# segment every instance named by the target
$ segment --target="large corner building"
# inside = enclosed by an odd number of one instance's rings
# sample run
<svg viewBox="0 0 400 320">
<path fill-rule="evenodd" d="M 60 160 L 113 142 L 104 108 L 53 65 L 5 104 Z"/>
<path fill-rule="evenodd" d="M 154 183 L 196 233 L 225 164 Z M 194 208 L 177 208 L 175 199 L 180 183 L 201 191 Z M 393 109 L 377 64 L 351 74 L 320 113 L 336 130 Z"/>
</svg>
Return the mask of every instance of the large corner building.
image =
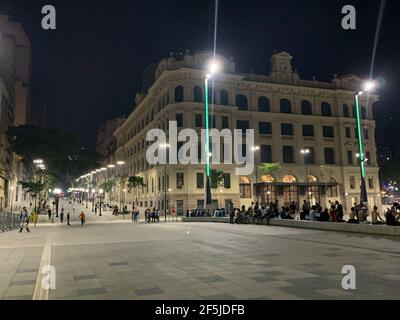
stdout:
<svg viewBox="0 0 400 320">
<path fill-rule="evenodd" d="M 278 200 L 281 207 L 293 201 L 300 203 L 305 199 L 325 205 L 331 201 L 340 200 L 347 211 L 360 197 L 360 172 L 357 155 L 358 150 L 354 100 L 354 95 L 361 87 L 361 79 L 353 75 L 335 76 L 331 82 L 301 79 L 292 66 L 292 56 L 284 51 L 272 55 L 270 74 L 236 73 L 234 60 L 218 56 L 224 68 L 213 83 L 210 110 L 211 125 L 218 129 L 255 129 L 255 145 L 260 148 L 255 153 L 256 167 L 264 163 L 280 163 L 280 169 L 270 172 L 256 170 L 249 176 L 235 176 L 235 165 L 211 165 L 211 167 L 225 172 L 224 186 L 212 191 L 213 200 L 218 207 L 224 207 L 231 199 L 236 207 L 249 204 L 253 201 L 267 202 Z M 127 204 L 134 202 L 141 208 L 152 207 L 164 208 L 166 199 L 166 208 L 174 208 L 179 215 L 187 209 L 202 207 L 204 199 L 205 173 L 204 165 L 149 165 L 146 160 L 146 150 L 149 145 L 145 138 L 149 129 L 158 128 L 168 131 L 168 121 L 177 121 L 178 129 L 193 128 L 199 131 L 204 128 L 204 88 L 205 66 L 211 55 L 210 51 L 192 55 L 188 53 L 177 58 L 172 55 L 145 71 L 146 90 L 136 96 L 135 105 L 130 115 L 114 132 L 116 140 L 116 160 L 125 161 L 125 174 L 143 176 L 146 186 L 136 191 L 127 192 L 124 199 Z M 379 97 L 375 95 L 362 95 L 360 99 L 361 122 L 366 162 L 366 180 L 369 205 L 380 205 L 378 173 L 375 139 L 375 122 L 372 117 L 372 107 Z M 303 148 L 310 150 L 306 156 L 300 152 Z"/>
</svg>

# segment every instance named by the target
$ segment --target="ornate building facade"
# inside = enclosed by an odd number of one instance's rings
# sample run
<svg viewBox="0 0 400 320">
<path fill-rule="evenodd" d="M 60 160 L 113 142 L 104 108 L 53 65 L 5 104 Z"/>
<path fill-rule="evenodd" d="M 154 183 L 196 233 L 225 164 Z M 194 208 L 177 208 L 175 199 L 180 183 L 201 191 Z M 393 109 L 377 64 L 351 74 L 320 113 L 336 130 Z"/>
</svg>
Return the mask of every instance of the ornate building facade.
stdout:
<svg viewBox="0 0 400 320">
<path fill-rule="evenodd" d="M 332 82 L 300 79 L 299 74 L 292 67 L 292 57 L 284 51 L 273 55 L 271 59 L 271 71 L 266 75 L 236 73 L 234 60 L 218 56 L 223 69 L 210 84 L 210 126 L 220 129 L 255 129 L 255 169 L 251 175 L 239 176 L 235 175 L 235 164 L 211 164 L 211 168 L 225 171 L 223 185 L 211 191 L 216 207 L 224 207 L 231 200 L 236 208 L 256 200 L 266 202 L 278 200 L 280 207 L 294 201 L 300 203 L 305 199 L 327 206 L 330 201 L 340 200 L 347 211 L 360 197 L 360 172 L 357 155 L 358 151 L 354 101 L 354 94 L 361 88 L 361 79 L 353 75 L 335 76 Z M 152 127 L 168 131 L 168 121 L 176 121 L 179 129 L 192 128 L 198 131 L 204 128 L 204 88 L 205 66 L 212 56 L 209 51 L 191 55 L 187 52 L 184 56 L 164 58 L 155 69 L 153 83 L 145 93 L 137 94 L 134 109 L 124 122 L 115 130 L 116 146 L 115 160 L 125 161 L 124 174 L 142 176 L 147 186 L 125 194 L 125 204 L 133 203 L 142 208 L 149 207 L 174 208 L 179 215 L 187 209 L 202 207 L 204 199 L 205 171 L 204 165 L 149 165 L 146 160 L 146 150 L 150 144 L 146 139 L 146 134 Z M 361 122 L 366 162 L 366 179 L 369 204 L 381 206 L 375 140 L 375 122 L 372 117 L 372 105 L 379 98 L 375 95 L 362 95 L 360 99 Z M 263 163 L 278 163 L 274 170 L 269 172 L 259 169 Z M 306 149 L 308 154 L 300 153 Z"/>
</svg>

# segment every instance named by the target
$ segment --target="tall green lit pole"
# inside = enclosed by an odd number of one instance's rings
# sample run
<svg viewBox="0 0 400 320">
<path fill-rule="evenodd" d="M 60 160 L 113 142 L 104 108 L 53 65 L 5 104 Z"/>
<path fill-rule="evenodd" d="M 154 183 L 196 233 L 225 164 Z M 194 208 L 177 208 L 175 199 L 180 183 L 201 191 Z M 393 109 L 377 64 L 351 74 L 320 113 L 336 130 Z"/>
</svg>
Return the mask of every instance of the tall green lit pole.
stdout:
<svg viewBox="0 0 400 320">
<path fill-rule="evenodd" d="M 205 140 L 206 162 L 206 181 L 205 204 L 205 208 L 210 208 L 212 204 L 211 189 L 210 165 L 209 139 L 209 111 L 208 88 L 208 80 L 217 73 L 220 69 L 220 65 L 214 57 L 209 63 L 207 73 L 205 79 L 205 125 L 206 132 L 205 135 Z"/>
<path fill-rule="evenodd" d="M 363 146 L 362 138 L 361 125 L 360 117 L 359 104 L 359 96 L 364 92 L 360 91 L 359 93 L 355 94 L 355 107 L 356 113 L 357 131 L 358 135 L 359 155 L 359 160 L 361 179 L 360 190 L 361 188 L 360 196 L 360 200 L 364 202 L 368 201 L 367 197 L 367 193 L 365 181 L 365 164 Z"/>
<path fill-rule="evenodd" d="M 364 202 L 368 202 L 365 180 L 365 159 L 364 155 L 362 138 L 361 123 L 360 117 L 359 100 L 359 96 L 367 92 L 372 90 L 375 86 L 375 82 L 369 81 L 364 84 L 364 90 L 359 92 L 354 95 L 355 99 L 355 107 L 356 115 L 357 129 L 359 149 L 359 160 L 361 179 L 361 183 L 360 187 L 361 189 L 360 196 L 360 200 Z"/>
<path fill-rule="evenodd" d="M 212 203 L 211 190 L 210 164 L 209 140 L 209 111 L 208 90 L 208 79 L 211 75 L 206 75 L 205 80 L 205 130 L 206 128 L 205 137 L 205 142 L 206 164 L 206 182 L 205 203 L 205 208 L 210 207 Z"/>
</svg>

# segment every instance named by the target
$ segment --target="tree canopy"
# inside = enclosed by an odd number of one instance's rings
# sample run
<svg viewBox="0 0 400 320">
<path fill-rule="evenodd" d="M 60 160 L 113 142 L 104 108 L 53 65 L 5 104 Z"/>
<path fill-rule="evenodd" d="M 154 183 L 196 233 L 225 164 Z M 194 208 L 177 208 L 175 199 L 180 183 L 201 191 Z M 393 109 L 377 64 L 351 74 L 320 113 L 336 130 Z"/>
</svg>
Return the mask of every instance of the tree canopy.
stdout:
<svg viewBox="0 0 400 320">
<path fill-rule="evenodd" d="M 77 136 L 59 129 L 44 128 L 30 125 L 22 125 L 24 126 L 12 127 L 8 131 L 11 149 L 17 154 L 23 158 L 23 160 L 27 165 L 32 166 L 33 160 L 39 158 L 43 160 L 46 166 L 47 171 L 66 187 L 71 185 L 73 180 L 93 168 L 97 167 L 100 157 L 97 153 L 80 145 Z"/>
</svg>

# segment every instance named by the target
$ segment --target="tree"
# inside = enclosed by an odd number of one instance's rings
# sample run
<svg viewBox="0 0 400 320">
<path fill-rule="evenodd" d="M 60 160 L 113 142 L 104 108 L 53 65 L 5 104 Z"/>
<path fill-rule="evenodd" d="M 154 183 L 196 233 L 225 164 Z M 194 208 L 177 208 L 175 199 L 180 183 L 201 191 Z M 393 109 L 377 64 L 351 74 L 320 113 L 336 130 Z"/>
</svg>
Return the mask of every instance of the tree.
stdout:
<svg viewBox="0 0 400 320">
<path fill-rule="evenodd" d="M 213 169 L 211 169 L 210 174 L 211 190 L 212 188 L 214 196 L 217 189 L 223 186 L 224 180 L 224 171 Z"/>
<path fill-rule="evenodd" d="M 39 207 L 44 200 L 47 199 L 47 190 L 52 187 L 54 187 L 54 183 L 55 181 L 54 177 L 50 174 L 43 170 L 39 169 L 32 176 L 31 180 L 25 181 L 18 181 L 24 191 L 28 193 L 33 197 L 35 202 L 34 207 L 35 213 L 37 210 L 37 198 L 39 201 Z"/>
<path fill-rule="evenodd" d="M 130 176 L 127 178 L 127 182 L 128 190 L 130 191 L 133 189 L 135 189 L 136 197 L 136 201 L 134 202 L 137 202 L 137 188 L 140 187 L 144 187 L 145 185 L 143 177 L 137 176 Z"/>
<path fill-rule="evenodd" d="M 22 161 L 29 167 L 32 168 L 32 163 L 34 159 L 42 158 L 46 165 L 47 171 L 62 183 L 66 187 L 71 186 L 74 180 L 79 176 L 97 166 L 100 156 L 92 150 L 82 147 L 79 142 L 77 136 L 58 129 L 43 128 L 30 125 L 22 125 L 24 126 L 13 127 L 9 128 L 8 133 L 11 149 L 17 154 L 22 157 Z"/>
<path fill-rule="evenodd" d="M 115 180 L 116 179 L 112 178 L 105 181 L 100 184 L 100 188 L 104 190 L 104 193 L 109 193 L 109 194 L 110 206 L 111 204 L 111 192 L 115 185 Z"/>
<path fill-rule="evenodd" d="M 259 166 L 259 169 L 262 174 L 270 175 L 274 175 L 277 171 L 281 169 L 281 164 L 279 163 L 264 163 Z"/>
</svg>

